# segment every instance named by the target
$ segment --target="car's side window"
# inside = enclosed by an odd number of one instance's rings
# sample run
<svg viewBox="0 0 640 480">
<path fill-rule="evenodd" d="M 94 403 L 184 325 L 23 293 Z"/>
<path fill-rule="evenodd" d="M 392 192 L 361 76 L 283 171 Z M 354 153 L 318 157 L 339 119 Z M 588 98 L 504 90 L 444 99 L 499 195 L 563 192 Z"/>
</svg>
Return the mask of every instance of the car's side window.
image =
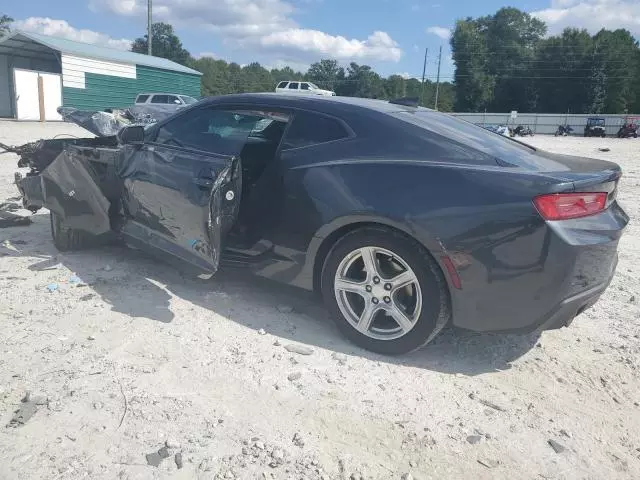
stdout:
<svg viewBox="0 0 640 480">
<path fill-rule="evenodd" d="M 155 143 L 193 149 L 213 153 L 231 155 L 236 155 L 240 153 L 250 133 L 255 129 L 259 121 L 264 120 L 264 117 L 252 114 L 244 114 L 231 111 L 209 108 L 201 108 L 189 112 L 170 121 L 158 129 L 155 139 Z"/>
<path fill-rule="evenodd" d="M 297 82 L 291 82 L 288 87 L 290 89 L 292 89 L 297 90 L 298 88 L 299 83 Z"/>
<path fill-rule="evenodd" d="M 287 81 L 283 81 L 278 84 L 277 88 L 286 88 L 288 83 Z"/>
<path fill-rule="evenodd" d="M 138 95 L 138 97 L 136 99 L 136 103 L 145 103 L 149 97 L 149 95 Z"/>
<path fill-rule="evenodd" d="M 289 128 L 283 141 L 283 149 L 299 148 L 328 142 L 338 140 L 349 137 L 349 133 L 341 122 L 335 119 L 321 115 L 305 112 L 300 112 L 295 115 L 294 120 Z"/>
<path fill-rule="evenodd" d="M 177 96 L 172 95 L 168 95 L 167 98 L 167 102 L 165 103 L 174 104 L 180 104 L 182 103 Z"/>
<path fill-rule="evenodd" d="M 168 96 L 166 95 L 153 95 L 152 100 L 151 98 L 151 103 L 158 104 L 164 104 L 168 103 Z"/>
<path fill-rule="evenodd" d="M 307 83 L 301 83 L 300 88 L 303 90 L 309 90 L 309 84 Z"/>
</svg>

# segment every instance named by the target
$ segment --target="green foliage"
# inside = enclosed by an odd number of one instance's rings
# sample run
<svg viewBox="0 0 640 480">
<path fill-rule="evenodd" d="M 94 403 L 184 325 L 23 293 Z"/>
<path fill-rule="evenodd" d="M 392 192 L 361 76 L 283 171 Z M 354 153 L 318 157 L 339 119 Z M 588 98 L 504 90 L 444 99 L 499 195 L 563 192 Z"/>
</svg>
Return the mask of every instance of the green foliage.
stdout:
<svg viewBox="0 0 640 480">
<path fill-rule="evenodd" d="M 504 111 L 517 110 L 525 112 L 623 113 L 640 110 L 640 50 L 637 42 L 628 31 L 620 29 L 613 31 L 603 30 L 592 36 L 585 30 L 567 28 L 559 35 L 546 37 L 546 24 L 515 8 L 502 8 L 492 15 L 475 19 L 469 18 L 457 22 L 450 41 L 455 65 L 455 108 L 459 111 Z"/>
<path fill-rule="evenodd" d="M 172 26 L 161 22 L 152 24 L 152 55 L 168 59 L 182 65 L 187 65 L 191 59 L 190 53 L 184 49 L 180 40 L 175 34 Z M 138 38 L 133 42 L 131 51 L 138 53 L 146 54 L 148 50 L 148 34 L 143 37 Z"/>
<path fill-rule="evenodd" d="M 305 80 L 313 82 L 321 88 L 332 90 L 339 95 L 384 99 L 390 99 L 404 97 L 418 97 L 422 94 L 422 106 L 434 107 L 435 84 L 427 80 L 423 86 L 420 80 L 413 78 L 407 79 L 399 75 L 394 75 L 384 78 L 367 65 L 361 65 L 353 62 L 345 69 L 334 59 L 323 59 L 318 62 L 311 64 L 307 72 L 295 71 L 288 66 L 269 70 L 256 62 L 244 66 L 209 57 L 192 58 L 187 50 L 183 48 L 171 25 L 156 22 L 152 27 L 153 43 L 153 55 L 163 57 L 182 64 L 201 72 L 201 95 L 212 96 L 248 92 L 273 92 L 279 82 L 289 80 Z M 444 111 L 452 111 L 454 104 L 454 89 L 451 83 L 444 82 L 440 85 L 438 109 Z M 140 53 L 147 53 L 147 37 L 135 39 L 131 50 Z"/>
<path fill-rule="evenodd" d="M 14 20 L 13 18 L 5 14 L 1 14 L 3 15 L 0 15 L 0 37 L 6 34 L 10 33 L 11 29 L 11 27 L 10 29 L 11 24 Z"/>
</svg>

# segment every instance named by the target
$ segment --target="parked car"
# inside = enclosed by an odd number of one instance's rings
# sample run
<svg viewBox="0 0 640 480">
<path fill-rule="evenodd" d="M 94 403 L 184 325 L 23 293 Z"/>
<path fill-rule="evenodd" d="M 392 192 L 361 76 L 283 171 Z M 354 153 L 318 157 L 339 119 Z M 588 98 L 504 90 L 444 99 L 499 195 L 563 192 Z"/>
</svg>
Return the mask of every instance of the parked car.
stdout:
<svg viewBox="0 0 640 480">
<path fill-rule="evenodd" d="M 604 118 L 596 117 L 591 117 L 587 119 L 587 123 L 584 130 L 584 137 L 590 137 L 594 136 L 599 137 L 606 137 L 605 120 Z"/>
<path fill-rule="evenodd" d="M 239 94 L 206 99 L 148 127 L 127 126 L 111 137 L 44 140 L 23 152 L 19 165 L 32 167 L 27 177 L 15 176 L 26 209 L 49 208 L 53 242 L 62 251 L 118 240 L 166 259 L 175 258 L 198 274 L 213 275 L 221 264 L 246 268 L 261 276 L 320 293 L 342 333 L 361 347 L 386 354 L 399 354 L 416 349 L 433 339 L 446 324 L 481 332 L 525 331 L 563 327 L 596 302 L 615 274 L 618 242 L 629 219 L 615 199 L 621 171 L 616 163 L 544 152 L 443 113 L 390 101 L 340 97 L 295 96 L 275 94 Z"/>
<path fill-rule="evenodd" d="M 322 89 L 311 82 L 301 81 L 282 81 L 277 86 L 275 91 L 278 93 L 296 93 L 325 96 L 336 96 L 335 92 L 328 90 Z"/>
<path fill-rule="evenodd" d="M 149 116 L 157 121 L 161 120 L 174 113 L 180 109 L 197 102 L 195 98 L 185 95 L 161 93 L 142 93 L 136 96 L 135 104 L 128 109 L 135 117 Z"/>
</svg>

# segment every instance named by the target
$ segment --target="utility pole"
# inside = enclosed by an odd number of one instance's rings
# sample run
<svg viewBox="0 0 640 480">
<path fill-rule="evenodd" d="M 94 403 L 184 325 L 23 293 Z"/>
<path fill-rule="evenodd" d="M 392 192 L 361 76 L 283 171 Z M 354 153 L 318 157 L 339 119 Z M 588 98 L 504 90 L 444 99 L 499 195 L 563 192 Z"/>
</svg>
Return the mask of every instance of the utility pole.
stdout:
<svg viewBox="0 0 640 480">
<path fill-rule="evenodd" d="M 427 60 L 428 48 L 426 48 L 425 51 L 424 61 L 423 68 L 422 80 L 420 96 L 419 104 L 421 104 L 423 99 L 424 86 L 425 80 L 426 68 Z"/>
<path fill-rule="evenodd" d="M 148 55 L 151 56 L 152 54 L 152 0 L 148 0 L 148 36 L 147 34 L 148 40 Z"/>
<path fill-rule="evenodd" d="M 442 46 L 440 46 L 439 53 L 438 61 L 437 78 L 435 95 L 434 108 L 435 110 L 439 110 L 438 109 L 439 85 L 440 79 L 441 59 L 442 55 Z"/>
</svg>

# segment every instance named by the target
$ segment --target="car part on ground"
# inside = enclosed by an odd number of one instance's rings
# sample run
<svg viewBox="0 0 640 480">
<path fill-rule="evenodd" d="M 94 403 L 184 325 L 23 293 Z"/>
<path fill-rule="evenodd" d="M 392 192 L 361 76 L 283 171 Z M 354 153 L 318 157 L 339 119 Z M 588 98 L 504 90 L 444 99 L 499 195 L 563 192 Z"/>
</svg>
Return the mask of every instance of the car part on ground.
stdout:
<svg viewBox="0 0 640 480">
<path fill-rule="evenodd" d="M 15 177 L 27 209 L 49 208 L 55 215 L 54 232 L 79 230 L 100 238 L 116 237 L 128 244 L 180 262 L 201 274 L 214 274 L 221 259 L 228 265 L 247 267 L 259 275 L 304 288 L 320 289 L 339 326 L 357 345 L 387 354 L 407 352 L 429 341 L 450 318 L 455 326 L 478 331 L 521 331 L 565 326 L 594 302 L 607 287 L 615 270 L 618 241 L 629 219 L 615 200 L 621 169 L 614 163 L 547 153 L 441 113 L 408 105 L 364 99 L 264 94 L 244 94 L 208 99 L 144 129 L 102 138 L 39 142 L 19 163 L 32 168 L 26 177 Z M 375 258 L 365 269 L 363 257 L 367 251 Z M 348 281 L 360 281 L 356 288 L 346 289 Z"/>
</svg>

